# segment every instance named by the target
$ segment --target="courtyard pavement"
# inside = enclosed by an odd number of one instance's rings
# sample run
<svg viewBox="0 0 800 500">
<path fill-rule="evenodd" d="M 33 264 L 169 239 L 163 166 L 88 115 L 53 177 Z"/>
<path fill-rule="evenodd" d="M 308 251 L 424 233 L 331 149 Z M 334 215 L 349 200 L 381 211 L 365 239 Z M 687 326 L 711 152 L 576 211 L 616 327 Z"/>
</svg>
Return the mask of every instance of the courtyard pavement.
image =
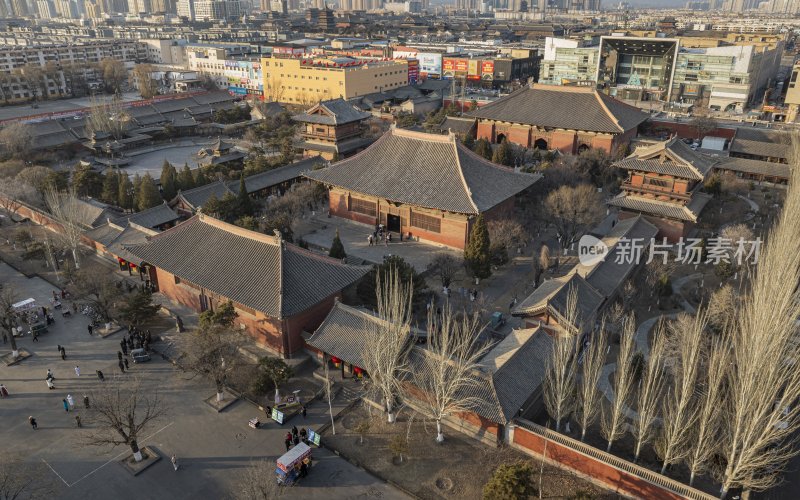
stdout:
<svg viewBox="0 0 800 500">
<path fill-rule="evenodd" d="M 463 257 L 463 252 L 441 245 L 420 241 L 406 241 L 400 242 L 398 233 L 392 233 L 392 241 L 388 246 L 382 243 L 377 245 L 369 246 L 367 237 L 375 229 L 367 225 L 336 217 L 327 217 L 327 209 L 322 213 L 318 213 L 302 222 L 296 234 L 297 238 L 301 238 L 313 246 L 329 250 L 337 229 L 348 256 L 356 257 L 372 263 L 381 263 L 385 257 L 392 255 L 399 255 L 419 272 L 424 272 L 431 261 L 438 253 L 448 253 L 459 259 Z"/>
<path fill-rule="evenodd" d="M 87 333 L 88 320 L 83 315 L 65 319 L 56 313 L 56 324 L 34 344 L 29 336 L 18 339 L 18 345 L 34 355 L 14 366 L 0 365 L 0 381 L 8 388 L 10 398 L 1 399 L 3 422 L 2 437 L 4 456 L 19 458 L 33 465 L 46 465 L 56 486 L 55 498 L 70 499 L 143 498 L 160 499 L 221 498 L 231 497 L 240 473 L 254 461 L 264 459 L 273 460 L 284 451 L 283 437 L 290 425 L 318 429 L 329 420 L 326 404 L 316 401 L 309 405 L 306 420 L 298 416 L 282 427 L 271 421 L 260 429 L 251 429 L 246 422 L 254 416 L 266 420 L 257 408 L 241 400 L 219 413 L 203 401 L 214 393 L 213 385 L 207 380 L 181 371 L 159 357 L 148 363 L 133 365 L 127 373 L 119 374 L 116 354 L 123 331 L 104 339 Z M 116 462 L 129 454 L 127 447 L 105 448 L 85 447 L 80 440 L 92 429 L 76 429 L 74 416 L 87 413 L 82 407 L 83 396 L 100 384 L 93 372 L 101 369 L 107 378 L 116 376 L 126 380 L 140 379 L 147 390 L 158 389 L 169 410 L 168 416 L 148 427 L 139 444 L 155 447 L 164 458 L 135 478 Z M 298 497 L 316 499 L 377 497 L 391 499 L 407 498 L 404 494 L 325 449 L 315 449 L 313 470 L 291 492 Z M 46 305 L 55 288 L 40 278 L 26 278 L 4 263 L 0 263 L 0 282 L 15 291 L 20 298 L 32 297 Z M 76 411 L 66 413 L 61 403 L 68 393 L 76 400 Z M 56 390 L 48 390 L 44 379 L 48 367 L 54 371 Z M 168 460 L 173 453 L 179 458 L 180 470 L 174 471 Z M 62 361 L 56 350 L 57 343 L 65 346 L 67 359 Z M 26 419 L 32 415 L 38 420 L 39 430 L 32 430 Z M 81 376 L 74 373 L 75 364 L 80 366 Z M 336 407 L 343 408 L 345 401 L 335 401 Z M 7 343 L 0 353 L 11 351 Z M 291 381 L 285 389 L 292 391 Z"/>
</svg>

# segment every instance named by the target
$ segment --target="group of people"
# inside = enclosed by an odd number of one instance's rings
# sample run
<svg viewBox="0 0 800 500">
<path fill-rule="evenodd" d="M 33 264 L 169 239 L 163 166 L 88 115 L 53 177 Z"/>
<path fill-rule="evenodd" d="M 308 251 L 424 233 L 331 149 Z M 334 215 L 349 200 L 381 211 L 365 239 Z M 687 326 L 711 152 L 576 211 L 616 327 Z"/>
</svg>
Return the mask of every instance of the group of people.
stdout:
<svg viewBox="0 0 800 500">
<path fill-rule="evenodd" d="M 368 242 L 369 246 L 376 246 L 383 242 L 387 247 L 392 241 L 392 235 L 390 231 L 386 230 L 383 224 L 376 224 L 375 229 L 372 233 L 368 235 Z M 403 239 L 403 233 L 401 232 L 399 234 L 401 243 Z"/>
<path fill-rule="evenodd" d="M 297 445 L 301 442 L 308 444 L 307 437 L 308 439 L 308 433 L 306 428 L 302 428 L 298 431 L 298 427 L 293 426 L 290 432 L 288 430 L 285 440 L 286 451 L 290 451 L 291 447 Z"/>
</svg>

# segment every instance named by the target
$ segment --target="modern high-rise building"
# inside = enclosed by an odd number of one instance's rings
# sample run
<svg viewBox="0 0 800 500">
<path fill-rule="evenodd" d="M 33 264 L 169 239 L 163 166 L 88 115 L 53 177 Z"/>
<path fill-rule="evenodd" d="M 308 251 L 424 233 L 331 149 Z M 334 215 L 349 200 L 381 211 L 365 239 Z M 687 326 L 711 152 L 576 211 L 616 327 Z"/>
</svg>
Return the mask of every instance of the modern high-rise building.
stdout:
<svg viewBox="0 0 800 500">
<path fill-rule="evenodd" d="M 128 12 L 134 15 L 138 15 L 142 13 L 148 13 L 152 12 L 152 5 L 150 0 L 128 0 Z"/>
<path fill-rule="evenodd" d="M 56 11 L 52 0 L 37 0 L 37 10 L 38 14 L 41 19 L 51 19 L 57 16 Z"/>
<path fill-rule="evenodd" d="M 195 16 L 195 20 L 202 21 L 231 21 L 239 18 L 241 14 L 240 3 L 238 0 L 198 0 L 194 2 Z"/>
<path fill-rule="evenodd" d="M 177 0 L 177 15 L 190 21 L 195 21 L 195 9 L 194 0 Z"/>
</svg>

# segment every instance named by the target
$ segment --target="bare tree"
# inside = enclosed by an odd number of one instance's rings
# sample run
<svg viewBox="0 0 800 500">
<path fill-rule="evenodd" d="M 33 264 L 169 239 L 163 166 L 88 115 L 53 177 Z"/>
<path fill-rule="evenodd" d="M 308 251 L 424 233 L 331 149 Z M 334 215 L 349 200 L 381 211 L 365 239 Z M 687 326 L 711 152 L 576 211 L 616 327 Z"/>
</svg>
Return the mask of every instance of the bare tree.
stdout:
<svg viewBox="0 0 800 500">
<path fill-rule="evenodd" d="M 666 342 L 663 321 L 660 321 L 653 337 L 650 348 L 649 355 L 640 380 L 637 395 L 637 415 L 634 421 L 633 435 L 635 440 L 634 457 L 634 462 L 638 461 L 639 457 L 644 446 L 650 442 L 654 436 L 665 384 L 664 347 Z"/>
<path fill-rule="evenodd" d="M 326 360 L 323 366 L 323 370 L 325 381 L 324 389 L 329 406 L 329 415 L 331 420 L 331 424 L 332 434 L 335 435 L 335 427 L 334 416 L 332 408 L 332 383 L 330 375 L 328 361 Z"/>
<path fill-rule="evenodd" d="M 603 411 L 603 417 L 601 421 L 601 431 L 603 436 L 607 441 L 607 451 L 610 451 L 612 444 L 625 433 L 625 411 L 630 400 L 634 382 L 632 361 L 635 349 L 634 339 L 635 335 L 635 321 L 632 314 L 624 319 L 620 339 L 619 349 L 617 357 L 616 368 L 613 379 L 614 399 L 608 404 L 608 409 Z"/>
<path fill-rule="evenodd" d="M 122 103 L 116 96 L 109 101 L 103 102 L 93 98 L 90 104 L 90 111 L 87 117 L 86 122 L 88 132 L 92 135 L 101 136 L 105 134 L 110 136 L 114 139 L 120 139 L 124 137 L 126 131 L 129 127 L 131 118 L 127 111 L 123 108 Z"/>
<path fill-rule="evenodd" d="M 29 63 L 21 67 L 14 70 L 14 75 L 19 79 L 20 83 L 23 83 L 31 95 L 31 101 L 35 101 L 40 96 L 47 98 L 47 90 L 44 84 L 44 73 L 42 69 L 38 64 Z"/>
<path fill-rule="evenodd" d="M 662 462 L 661 474 L 665 473 L 668 466 L 685 458 L 689 453 L 691 429 L 696 423 L 697 418 L 696 407 L 693 400 L 701 366 L 700 365 L 703 352 L 703 340 L 706 333 L 707 317 L 703 310 L 693 317 L 673 322 L 669 328 L 672 332 L 671 339 L 677 346 L 675 364 L 672 371 L 673 375 L 667 390 L 662 409 L 663 423 L 660 436 L 657 440 L 655 449 Z"/>
<path fill-rule="evenodd" d="M 485 384 L 477 369 L 480 358 L 486 353 L 488 345 L 481 346 L 477 340 L 480 329 L 478 316 L 462 313 L 460 318 L 455 315 L 451 308 L 446 306 L 439 315 L 432 311 L 428 315 L 428 332 L 432 332 L 429 338 L 428 348 L 415 350 L 413 354 L 418 356 L 411 375 L 412 385 L 420 392 L 414 394 L 421 403 L 421 412 L 427 417 L 436 421 L 437 429 L 436 441 L 440 443 L 444 441 L 442 426 L 442 420 L 455 413 L 469 411 L 481 400 L 473 395 L 473 390 Z"/>
<path fill-rule="evenodd" d="M 124 300 L 124 295 L 111 274 L 106 270 L 97 265 L 93 265 L 76 271 L 70 291 L 75 297 L 89 304 L 97 315 L 105 322 L 111 321 L 116 314 L 116 305 L 118 300 Z"/>
<path fill-rule="evenodd" d="M 797 214 L 800 209 L 800 167 L 800 144 L 794 139 L 794 165 L 782 213 L 767 237 L 749 291 L 744 297 L 734 322 L 728 330 L 732 354 L 725 385 L 729 395 L 723 418 L 723 429 L 721 449 L 727 465 L 721 476 L 723 498 L 733 487 L 761 491 L 779 482 L 781 470 L 791 458 L 797 454 L 796 440 L 800 426 L 800 372 L 797 368 L 798 352 L 796 319 L 800 316 L 800 302 L 797 289 L 800 275 L 800 219 Z"/>
<path fill-rule="evenodd" d="M 285 488 L 277 483 L 275 476 L 275 464 L 274 460 L 260 460 L 253 463 L 242 472 L 236 484 L 236 489 L 235 498 L 239 500 L 270 500 L 283 497 L 286 493 Z"/>
<path fill-rule="evenodd" d="M 44 462 L 24 462 L 18 458 L 10 456 L 6 452 L 0 460 L 0 500 L 35 500 L 53 498 L 56 492 L 54 483 L 51 478 L 50 472 Z"/>
<path fill-rule="evenodd" d="M 100 385 L 100 389 L 91 392 L 91 409 L 87 420 L 93 428 L 83 439 L 84 443 L 91 446 L 110 446 L 125 445 L 129 446 L 136 462 L 143 460 L 138 441 L 144 430 L 151 424 L 167 415 L 167 410 L 157 390 L 148 388 L 146 391 L 139 380 L 132 382 L 116 378 Z"/>
<path fill-rule="evenodd" d="M 539 264 L 542 270 L 546 271 L 550 268 L 551 264 L 551 255 L 550 248 L 546 245 L 542 245 L 540 253 L 538 257 Z"/>
<path fill-rule="evenodd" d="M 492 220 L 488 221 L 487 226 L 490 241 L 494 247 L 503 248 L 507 251 L 511 251 L 516 247 L 523 245 L 528 238 L 527 230 L 516 220 L 505 218 L 507 219 Z"/>
<path fill-rule="evenodd" d="M 35 205 L 39 204 L 40 196 L 34 187 L 26 183 L 15 178 L 8 178 L 4 179 L 0 179 L 0 207 L 8 213 L 12 221 L 15 221 L 14 217 L 18 210 L 26 203 L 31 205 Z"/>
<path fill-rule="evenodd" d="M 706 310 L 709 326 L 713 329 L 718 332 L 724 331 L 729 323 L 734 320 L 739 307 L 740 300 L 738 295 L 731 284 L 726 284 L 712 292 Z"/>
<path fill-rule="evenodd" d="M 218 403 L 224 400 L 224 386 L 229 375 L 240 366 L 240 349 L 249 340 L 244 332 L 239 329 L 218 324 L 212 324 L 206 323 L 192 330 L 182 338 L 181 345 L 182 356 L 179 361 L 193 371 L 209 376 L 215 384 L 217 399 Z"/>
<path fill-rule="evenodd" d="M 19 159 L 25 159 L 34 145 L 33 129 L 30 125 L 20 122 L 12 122 L 0 129 L 0 144 L 2 144 L 3 148 L 11 157 Z"/>
<path fill-rule="evenodd" d="M 13 305 L 17 302 L 18 298 L 15 291 L 10 287 L 3 287 L 0 291 L 0 326 L 2 326 L 4 336 L 7 336 L 10 342 L 12 350 L 12 355 L 15 359 L 19 357 L 19 352 L 14 335 L 14 328 L 16 327 L 17 315 Z"/>
<path fill-rule="evenodd" d="M 413 283 L 403 283 L 396 268 L 392 268 L 385 276 L 385 282 L 382 282 L 384 273 L 376 273 L 377 314 L 381 321 L 372 324 L 372 329 L 364 340 L 364 348 L 361 354 L 365 369 L 369 375 L 369 386 L 385 405 L 389 423 L 395 421 L 394 404 L 401 391 L 401 378 L 408 370 L 407 357 L 411 347 L 410 336 Z"/>
<path fill-rule="evenodd" d="M 574 243 L 577 237 L 596 224 L 602 219 L 603 209 L 602 199 L 594 186 L 587 184 L 580 184 L 574 187 L 563 186 L 550 193 L 544 201 L 544 209 L 549 214 L 551 223 L 558 232 L 558 239 L 562 248 L 567 248 Z"/>
<path fill-rule="evenodd" d="M 740 239 L 746 243 L 754 239 L 754 235 L 751 229 L 744 224 L 733 224 L 722 229 L 721 233 L 721 237 L 732 241 L 735 248 Z"/>
<path fill-rule="evenodd" d="M 555 420 L 556 426 L 555 430 L 559 433 L 562 420 L 567 419 L 575 407 L 577 360 L 577 351 L 580 328 L 578 324 L 578 307 L 577 290 L 570 289 L 568 295 L 564 322 L 565 328 L 554 334 L 550 356 L 547 362 L 546 374 L 543 386 L 543 399 L 549 415 Z"/>
<path fill-rule="evenodd" d="M 151 77 L 156 70 L 151 64 L 137 64 L 132 71 L 132 78 L 138 86 L 138 89 L 143 99 L 150 99 L 158 94 L 158 81 Z"/>
<path fill-rule="evenodd" d="M 691 429 L 689 441 L 691 449 L 686 459 L 686 464 L 690 471 L 690 486 L 694 483 L 695 477 L 706 472 L 714 454 L 718 451 L 718 447 L 720 435 L 720 420 L 724 406 L 724 382 L 730 359 L 730 352 L 725 340 L 717 337 L 713 342 L 705 366 L 706 372 L 699 396 L 695 400 L 697 407 L 694 411 L 697 415 L 696 423 Z"/>
<path fill-rule="evenodd" d="M 428 267 L 429 271 L 436 273 L 440 279 L 443 287 L 449 287 L 452 281 L 458 272 L 462 265 L 456 257 L 448 253 L 438 253 L 432 260 Z"/>
<path fill-rule="evenodd" d="M 585 440 L 587 429 L 595 422 L 602 400 L 602 393 L 598 388 L 608 348 L 608 334 L 604 324 L 592 335 L 591 343 L 583 350 L 581 376 L 578 382 L 578 389 L 577 393 L 578 401 L 576 412 L 578 422 L 581 427 L 581 441 Z"/>
<path fill-rule="evenodd" d="M 56 232 L 63 245 L 71 250 L 75 264 L 76 269 L 80 268 L 79 250 L 81 245 L 82 235 L 87 227 L 87 221 L 91 220 L 92 213 L 89 205 L 78 198 L 73 187 L 64 192 L 60 192 L 51 187 L 45 193 L 45 202 L 50 212 L 61 224 L 61 230 Z"/>
<path fill-rule="evenodd" d="M 122 85 L 127 79 L 127 70 L 123 62 L 119 60 L 111 58 L 105 58 L 99 62 L 99 66 L 106 89 L 107 92 L 116 94 L 120 94 L 122 89 Z"/>
</svg>

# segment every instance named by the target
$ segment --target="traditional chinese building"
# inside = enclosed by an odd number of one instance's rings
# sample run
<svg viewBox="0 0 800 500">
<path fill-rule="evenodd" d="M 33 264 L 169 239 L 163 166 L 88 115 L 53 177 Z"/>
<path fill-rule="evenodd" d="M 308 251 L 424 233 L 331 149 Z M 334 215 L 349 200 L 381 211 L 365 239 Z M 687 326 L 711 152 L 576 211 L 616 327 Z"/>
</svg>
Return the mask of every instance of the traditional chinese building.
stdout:
<svg viewBox="0 0 800 500">
<path fill-rule="evenodd" d="M 235 149 L 233 144 L 217 138 L 215 142 L 208 146 L 200 149 L 197 154 L 199 159 L 198 163 L 201 167 L 206 166 L 213 166 L 227 164 L 241 164 L 246 156 L 246 154 Z"/>
<path fill-rule="evenodd" d="M 698 191 L 716 163 L 713 159 L 693 150 L 675 136 L 670 140 L 639 148 L 630 156 L 616 163 L 615 166 L 627 171 L 627 177 L 621 187 L 623 192 L 608 203 L 620 209 L 620 220 L 640 214 L 644 216 L 659 229 L 658 237 L 665 237 L 671 242 L 675 242 L 689 233 L 697 222 L 701 212 L 711 197 Z"/>
<path fill-rule="evenodd" d="M 199 312 L 214 310 L 228 301 L 232 302 L 237 313 L 236 326 L 247 330 L 256 340 L 275 352 L 286 356 L 304 348 L 302 332 L 315 330 L 326 316 L 343 290 L 361 279 L 370 269 L 365 266 L 352 266 L 287 243 L 279 237 L 246 230 L 202 214 L 198 214 L 163 233 L 147 238 L 146 242 L 124 246 L 135 266 L 150 269 L 149 278 L 159 291 L 167 297 Z"/>
<path fill-rule="evenodd" d="M 501 143 L 505 140 L 523 147 L 544 150 L 558 150 L 564 153 L 576 154 L 591 148 L 600 148 L 611 154 L 616 153 L 621 146 L 626 146 L 638 133 L 638 126 L 648 119 L 649 115 L 632 106 L 626 104 L 598 91 L 593 87 L 564 86 L 533 84 L 467 114 L 478 119 L 477 136 L 495 143 Z"/>
<path fill-rule="evenodd" d="M 404 238 L 411 237 L 461 249 L 465 247 L 472 224 L 480 213 L 489 218 L 498 218 L 510 215 L 513 210 L 515 195 L 530 187 L 541 176 L 516 172 L 511 169 L 491 163 L 462 145 L 453 134 L 446 135 L 430 134 L 393 128 L 362 152 L 327 168 L 306 173 L 307 177 L 330 186 L 330 214 L 372 226 L 381 223 L 391 232 L 402 232 Z"/>
<path fill-rule="evenodd" d="M 297 145 L 304 156 L 321 156 L 328 161 L 336 157 L 343 158 L 362 149 L 373 141 L 364 137 L 366 129 L 364 123 L 372 114 L 362 111 L 343 99 L 339 98 L 320 102 L 309 109 L 304 113 L 293 116 L 293 120 L 301 123 L 301 130 L 302 140 Z"/>
<path fill-rule="evenodd" d="M 630 279 L 647 259 L 651 241 L 658 232 L 658 228 L 640 215 L 619 222 L 605 235 L 598 239 L 607 250 L 604 257 L 578 264 L 563 276 L 545 281 L 512 310 L 512 315 L 523 318 L 525 326 L 531 328 L 541 327 L 552 333 L 559 329 L 579 333 L 591 332 L 607 307 L 618 297 L 626 280 Z M 571 301 L 574 296 L 576 311 L 570 311 Z"/>
</svg>

